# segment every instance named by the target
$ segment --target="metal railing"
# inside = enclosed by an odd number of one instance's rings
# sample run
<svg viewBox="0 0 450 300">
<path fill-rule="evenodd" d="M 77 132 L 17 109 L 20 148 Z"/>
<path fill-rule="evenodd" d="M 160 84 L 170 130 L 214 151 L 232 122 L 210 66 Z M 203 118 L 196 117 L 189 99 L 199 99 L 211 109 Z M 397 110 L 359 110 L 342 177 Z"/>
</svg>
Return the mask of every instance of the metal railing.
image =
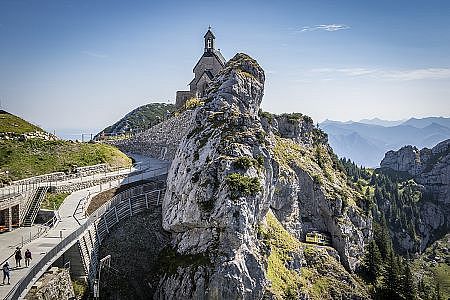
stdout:
<svg viewBox="0 0 450 300">
<path fill-rule="evenodd" d="M 43 224 L 38 226 L 38 231 L 34 235 L 30 232 L 29 238 L 24 236 L 22 236 L 22 241 L 16 244 L 8 246 L 9 248 L 14 249 L 17 247 L 23 248 L 24 246 L 25 245 L 44 235 L 46 233 L 59 222 L 60 218 L 59 220 L 57 213 L 55 211 L 55 215 L 49 220 Z M 3 261 L 0 265 L 2 265 L 10 259 L 14 254 L 14 251 L 8 258 Z"/>
<path fill-rule="evenodd" d="M 93 213 L 89 217 L 84 224 L 83 224 L 77 229 L 65 238 L 48 252 L 30 269 L 26 276 L 21 279 L 11 290 L 4 299 L 18 299 L 27 288 L 34 278 L 47 269 L 51 263 L 59 257 L 59 253 L 63 250 L 65 251 L 79 240 L 86 230 L 89 230 L 90 226 L 92 225 L 111 209 L 111 200 L 105 203 L 101 206 Z M 168 166 L 152 170 L 154 175 L 156 170 L 168 169 Z M 114 203 L 120 203 L 124 202 L 114 199 Z"/>
<path fill-rule="evenodd" d="M 148 164 L 149 167 L 150 163 L 145 163 L 139 162 L 133 164 L 128 167 L 109 167 L 108 170 L 95 173 L 87 175 L 81 172 L 82 173 L 65 174 L 61 172 L 47 174 L 28 178 L 13 182 L 11 185 L 5 186 L 0 188 L 0 199 L 4 200 L 18 194 L 25 192 L 29 190 L 35 189 L 40 186 L 57 187 L 59 183 L 60 185 L 67 181 L 70 181 L 78 179 L 82 182 L 84 178 L 88 178 L 90 177 L 95 178 L 96 175 L 107 174 L 114 174 L 116 171 L 118 174 L 122 171 L 129 170 L 131 174 L 133 169 L 137 172 L 144 170 Z M 45 179 L 46 175 L 56 174 L 56 179 Z"/>
</svg>

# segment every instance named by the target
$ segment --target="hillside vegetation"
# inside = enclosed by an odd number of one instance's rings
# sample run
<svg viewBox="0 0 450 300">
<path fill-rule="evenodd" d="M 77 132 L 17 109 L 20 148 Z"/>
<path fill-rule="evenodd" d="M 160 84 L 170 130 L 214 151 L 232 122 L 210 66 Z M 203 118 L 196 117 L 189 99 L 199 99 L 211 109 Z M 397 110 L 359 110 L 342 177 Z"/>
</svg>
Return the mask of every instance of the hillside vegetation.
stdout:
<svg viewBox="0 0 450 300">
<path fill-rule="evenodd" d="M 102 163 L 106 163 L 113 167 L 122 166 L 129 166 L 132 160 L 116 148 L 110 145 L 87 143 L 77 143 L 59 140 L 55 141 L 49 141 L 39 138 L 31 138 L 26 140 L 4 140 L 0 139 L 0 182 L 4 183 L 7 182 L 58 171 L 69 172 L 76 167 L 87 166 Z M 33 132 L 37 131 L 44 132 L 42 129 L 18 117 L 4 111 L 0 111 L 0 133 L 7 132 L 13 132 L 19 134 Z"/>
<path fill-rule="evenodd" d="M 10 132 L 19 134 L 38 131 L 43 131 L 42 129 L 22 119 L 3 110 L 0 110 L 0 132 Z"/>
<path fill-rule="evenodd" d="M 52 172 L 63 171 L 67 172 L 71 170 L 75 167 L 93 165 L 101 163 L 107 163 L 112 166 L 127 166 L 131 164 L 131 159 L 114 147 L 109 145 L 84 143 L 74 143 L 66 141 L 45 141 L 36 139 L 25 141 L 0 141 L 0 172 L 9 171 L 9 179 L 3 174 L 0 180 L 4 181 L 8 180 L 16 180 Z"/>
<path fill-rule="evenodd" d="M 173 104 L 159 103 L 149 103 L 151 104 L 144 105 L 137 108 L 125 115 L 124 117 L 114 124 L 106 128 L 98 134 L 97 134 L 96 138 L 101 138 L 102 134 L 109 135 L 117 135 L 126 133 L 126 132 L 143 130 L 147 129 L 165 119 L 167 112 L 171 113 L 175 111 L 175 107 Z"/>
</svg>

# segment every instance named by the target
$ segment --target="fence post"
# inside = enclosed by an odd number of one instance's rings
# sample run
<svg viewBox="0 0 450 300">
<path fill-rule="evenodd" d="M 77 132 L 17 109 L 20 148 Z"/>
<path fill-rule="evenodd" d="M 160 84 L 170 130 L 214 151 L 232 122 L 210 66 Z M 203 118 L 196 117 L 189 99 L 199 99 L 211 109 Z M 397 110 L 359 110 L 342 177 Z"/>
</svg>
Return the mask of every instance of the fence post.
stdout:
<svg viewBox="0 0 450 300">
<path fill-rule="evenodd" d="M 130 216 L 134 215 L 132 213 L 132 211 L 131 198 L 128 199 L 130 211 Z"/>
<path fill-rule="evenodd" d="M 148 199 L 148 194 L 145 194 L 145 198 L 146 206 L 147 210 L 149 208 Z"/>
<path fill-rule="evenodd" d="M 107 222 L 105 217 L 102 217 L 102 218 L 104 222 L 106 227 L 107 233 L 109 233 L 109 230 Z"/>
<path fill-rule="evenodd" d="M 93 222 L 94 227 L 97 237 L 99 243 L 101 246 L 101 242 L 100 235 L 99 235 L 96 223 L 96 221 Z"/>
</svg>

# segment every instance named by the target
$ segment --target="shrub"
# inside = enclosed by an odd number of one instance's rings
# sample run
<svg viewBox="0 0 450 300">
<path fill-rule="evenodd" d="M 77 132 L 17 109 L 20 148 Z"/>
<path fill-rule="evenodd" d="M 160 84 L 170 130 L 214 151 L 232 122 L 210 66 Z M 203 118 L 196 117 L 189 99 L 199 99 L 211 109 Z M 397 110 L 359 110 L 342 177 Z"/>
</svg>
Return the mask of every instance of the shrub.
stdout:
<svg viewBox="0 0 450 300">
<path fill-rule="evenodd" d="M 253 166 L 253 159 L 246 156 L 241 156 L 243 157 L 239 157 L 234 163 L 234 165 L 238 168 L 245 170 Z"/>
<path fill-rule="evenodd" d="M 260 167 L 264 166 L 264 156 L 260 154 L 261 155 L 258 155 L 256 159 L 259 165 L 260 166 L 262 166 Z"/>
<path fill-rule="evenodd" d="M 241 195 L 245 196 L 254 195 L 261 190 L 261 186 L 259 181 L 257 177 L 252 178 L 248 176 L 237 173 L 232 173 L 226 177 L 226 182 L 230 188 L 231 194 L 231 199 L 237 199 Z"/>
<path fill-rule="evenodd" d="M 313 178 L 313 182 L 316 184 L 322 185 L 323 182 L 320 176 L 316 174 L 312 176 Z"/>
<path fill-rule="evenodd" d="M 201 106 L 205 103 L 197 98 L 191 98 L 187 100 L 185 104 L 185 108 L 189 110 L 189 109 L 193 109 L 197 107 Z"/>
<path fill-rule="evenodd" d="M 291 114 L 286 113 L 281 115 L 285 117 L 286 117 L 288 122 L 292 123 L 293 124 L 299 123 L 303 116 L 301 113 L 289 113 Z"/>
<path fill-rule="evenodd" d="M 260 108 L 259 112 L 259 116 L 262 118 L 263 118 L 267 119 L 268 123 L 272 125 L 274 120 L 274 116 L 271 113 L 263 111 Z"/>
</svg>

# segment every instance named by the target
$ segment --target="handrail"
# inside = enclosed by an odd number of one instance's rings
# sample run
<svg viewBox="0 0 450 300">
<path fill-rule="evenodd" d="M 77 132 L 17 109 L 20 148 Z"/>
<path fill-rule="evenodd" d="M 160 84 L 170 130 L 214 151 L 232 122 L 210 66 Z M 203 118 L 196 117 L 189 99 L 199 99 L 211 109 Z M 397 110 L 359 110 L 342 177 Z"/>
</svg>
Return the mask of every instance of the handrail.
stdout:
<svg viewBox="0 0 450 300">
<path fill-rule="evenodd" d="M 51 262 L 54 257 L 63 249 L 77 241 L 80 236 L 98 219 L 102 217 L 109 209 L 111 206 L 111 200 L 101 206 L 89 216 L 85 223 L 80 226 L 80 227 L 70 234 L 43 256 L 30 270 L 25 277 L 22 278 L 10 291 L 4 299 L 18 299 L 21 295 L 24 292 L 35 276 L 37 276 L 39 272 L 41 272 L 46 265 Z M 161 169 L 168 168 L 167 166 L 150 171 L 155 171 Z M 117 202 L 119 203 L 123 201 Z"/>
<path fill-rule="evenodd" d="M 30 202 L 32 202 L 31 203 L 28 208 L 23 221 L 26 222 L 28 216 L 31 222 L 30 226 L 31 225 L 32 225 L 38 213 L 40 206 L 40 205 L 44 198 L 48 190 L 48 187 L 38 187 L 35 194 Z M 31 211 L 27 211 L 30 210 L 31 208 Z"/>
<path fill-rule="evenodd" d="M 148 164 L 143 162 L 138 162 L 126 167 L 120 167 L 110 168 L 107 172 L 103 171 L 89 175 L 79 174 L 76 173 L 60 175 L 57 179 L 51 180 L 39 180 L 28 182 L 26 181 L 35 178 L 44 177 L 45 175 L 63 173 L 61 172 L 51 173 L 27 178 L 16 181 L 9 185 L 0 188 L 0 194 L 2 197 L 12 195 L 16 192 L 16 187 L 18 193 L 29 190 L 31 185 L 31 188 L 35 188 L 42 184 L 47 184 L 47 186 L 57 186 L 58 182 L 62 182 L 70 180 L 92 176 L 105 173 L 111 173 L 129 170 L 132 174 L 131 169 L 135 168 L 137 170 L 133 172 L 138 172 L 142 169 L 141 165 Z M 92 167 L 91 165 L 86 167 Z"/>
</svg>

